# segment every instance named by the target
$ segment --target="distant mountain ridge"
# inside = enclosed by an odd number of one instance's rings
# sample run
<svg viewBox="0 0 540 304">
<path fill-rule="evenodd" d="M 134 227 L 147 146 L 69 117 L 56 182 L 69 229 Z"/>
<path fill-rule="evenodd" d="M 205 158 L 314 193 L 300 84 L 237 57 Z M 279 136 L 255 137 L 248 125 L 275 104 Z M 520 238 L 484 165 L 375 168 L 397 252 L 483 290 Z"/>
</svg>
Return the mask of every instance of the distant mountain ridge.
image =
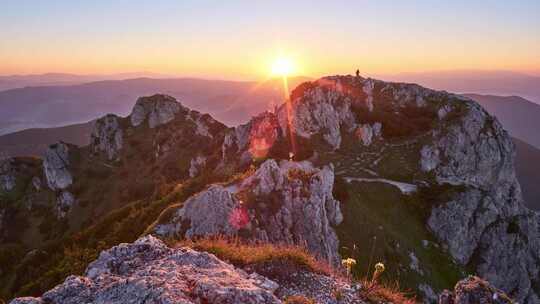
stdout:
<svg viewBox="0 0 540 304">
<path fill-rule="evenodd" d="M 29 87 L 4 91 L 0 92 L 0 105 L 2 109 L 0 113 L 0 135 L 34 127 L 54 127 L 89 121 L 108 113 L 112 113 L 123 116 L 128 114 L 138 96 L 149 95 L 158 92 L 167 94 L 183 100 L 185 104 L 197 110 L 210 113 L 220 120 L 229 125 L 236 125 L 244 122 L 250 117 L 267 109 L 272 104 L 278 105 L 282 102 L 284 94 L 282 80 L 271 80 L 259 83 L 249 82 L 214 80 L 206 80 L 189 78 L 156 79 L 146 78 L 124 80 L 111 80 L 64 86 Z M 289 78 L 290 88 L 294 87 L 306 78 Z"/>
<path fill-rule="evenodd" d="M 28 87 L 44 86 L 72 85 L 104 80 L 121 80 L 145 77 L 160 78 L 170 78 L 170 76 L 162 74 L 147 72 L 134 72 L 132 73 L 124 73 L 101 75 L 97 74 L 93 75 L 84 75 L 65 73 L 50 73 L 38 74 L 16 75 L 8 75 L 0 76 L 0 91 L 5 90 Z"/>
</svg>

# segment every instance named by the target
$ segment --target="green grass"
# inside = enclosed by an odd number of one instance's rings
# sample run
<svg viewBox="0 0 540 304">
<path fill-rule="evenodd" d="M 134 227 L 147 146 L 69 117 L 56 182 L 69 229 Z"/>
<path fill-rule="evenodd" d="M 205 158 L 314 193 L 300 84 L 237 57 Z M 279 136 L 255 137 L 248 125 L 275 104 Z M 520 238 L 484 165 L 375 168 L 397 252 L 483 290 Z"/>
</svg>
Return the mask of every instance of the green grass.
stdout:
<svg viewBox="0 0 540 304">
<path fill-rule="evenodd" d="M 425 282 L 439 290 L 453 286 L 462 276 L 462 270 L 452 262 L 448 255 L 438 248 L 431 241 L 427 247 L 422 246 L 422 240 L 434 241 L 432 237 L 425 227 L 424 219 L 414 203 L 415 197 L 405 196 L 395 187 L 381 183 L 354 183 L 348 189 L 348 200 L 342 204 L 342 210 L 345 216 L 344 222 L 337 227 L 341 247 L 340 252 L 343 257 L 354 257 L 358 263 L 352 272 L 358 277 L 371 276 L 375 262 L 383 262 L 386 266 L 386 270 L 381 279 L 388 282 L 397 282 L 406 289 L 416 289 L 418 283 Z M 409 254 L 412 250 L 415 254 L 424 273 L 420 275 L 409 268 L 410 261 Z"/>
</svg>

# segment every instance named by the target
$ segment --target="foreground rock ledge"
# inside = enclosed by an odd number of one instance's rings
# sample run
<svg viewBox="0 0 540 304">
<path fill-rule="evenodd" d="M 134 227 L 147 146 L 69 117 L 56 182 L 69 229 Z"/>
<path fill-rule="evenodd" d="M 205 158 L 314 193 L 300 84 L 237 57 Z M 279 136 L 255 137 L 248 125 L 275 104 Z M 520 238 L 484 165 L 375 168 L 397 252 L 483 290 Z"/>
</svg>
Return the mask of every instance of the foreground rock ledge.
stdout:
<svg viewBox="0 0 540 304">
<path fill-rule="evenodd" d="M 206 252 L 199 252 L 185 247 L 176 249 L 169 248 L 161 241 L 151 236 L 146 236 L 131 244 L 121 244 L 101 253 L 98 259 L 89 265 L 84 276 L 69 276 L 64 283 L 43 294 L 40 298 L 27 297 L 14 299 L 11 304 L 28 304 L 51 303 L 57 304 L 94 303 L 172 303 L 192 304 L 199 303 L 255 303 L 283 303 L 274 293 L 280 286 L 275 282 L 254 272 L 250 274 L 229 264 Z M 359 300 L 351 298 L 354 291 L 347 284 L 339 286 L 346 289 L 344 300 L 340 302 L 329 298 L 318 303 L 364 303 Z M 328 287 L 336 284 L 331 277 L 323 277 L 319 282 L 329 282 Z M 320 293 L 324 293 L 326 288 L 320 288 Z"/>
</svg>

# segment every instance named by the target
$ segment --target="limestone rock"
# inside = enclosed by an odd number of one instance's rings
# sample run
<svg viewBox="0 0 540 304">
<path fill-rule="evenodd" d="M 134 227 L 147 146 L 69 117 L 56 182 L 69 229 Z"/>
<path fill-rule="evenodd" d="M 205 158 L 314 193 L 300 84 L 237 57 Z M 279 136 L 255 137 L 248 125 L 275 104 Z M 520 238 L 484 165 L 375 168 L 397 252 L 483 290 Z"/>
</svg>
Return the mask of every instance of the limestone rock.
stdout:
<svg viewBox="0 0 540 304">
<path fill-rule="evenodd" d="M 209 235 L 235 235 L 242 231 L 253 238 L 274 243 L 281 243 L 305 245 L 310 252 L 335 264 L 339 264 L 338 241 L 334 229 L 343 219 L 338 201 L 333 198 L 332 193 L 334 178 L 333 168 L 327 166 L 321 169 L 315 168 L 308 161 L 300 162 L 281 161 L 279 165 L 275 160 L 270 159 L 263 163 L 255 173 L 235 185 L 228 186 L 214 185 L 187 200 L 182 208 L 176 211 L 169 221 L 156 226 L 155 233 L 164 236 L 176 235 L 183 237 L 191 237 Z"/>
<path fill-rule="evenodd" d="M 464 187 L 452 199 L 432 209 L 427 225 L 437 238 L 448 246 L 449 251 L 456 261 L 463 265 L 468 264 L 474 255 L 477 262 L 475 266 L 477 273 L 499 288 L 509 292 L 515 292 L 516 300 L 532 303 L 530 299 L 538 299 L 540 292 L 537 282 L 540 275 L 540 233 L 538 227 L 538 214 L 524 207 L 520 187 L 515 175 L 514 159 L 515 149 L 510 137 L 497 120 L 489 115 L 477 104 L 470 100 L 462 100 L 461 105 L 466 107 L 466 113 L 462 115 L 459 121 L 451 124 L 442 124 L 440 129 L 433 131 L 433 144 L 422 147 L 420 164 L 423 171 L 433 172 L 438 183 Z"/>
<path fill-rule="evenodd" d="M 12 165 L 12 159 L 6 158 L 8 159 L 4 159 L 0 160 L 0 191 L 3 191 L 8 192 L 14 189 L 16 185 L 16 180 L 15 173 L 14 169 Z"/>
<path fill-rule="evenodd" d="M 269 151 L 279 138 L 283 136 L 278 118 L 274 113 L 265 112 L 253 118 L 247 123 L 236 127 L 228 132 L 225 136 L 222 148 L 222 156 L 224 160 L 239 157 L 241 163 L 246 163 L 252 159 L 261 158 L 267 156 Z"/>
<path fill-rule="evenodd" d="M 282 302 L 272 294 L 276 287 L 274 283 L 261 276 L 252 276 L 218 259 L 213 255 L 186 248 L 172 249 L 153 237 L 149 236 L 140 239 L 132 244 L 121 244 L 101 253 L 98 259 L 89 265 L 86 271 L 86 276 L 69 276 L 64 283 L 43 294 L 40 298 L 21 298 L 13 300 L 11 304 L 56 303 L 68 304 L 83 303 L 180 303 L 188 304 L 205 303 L 225 304 L 236 303 L 270 304 Z"/>
<path fill-rule="evenodd" d="M 96 121 L 91 136 L 91 144 L 92 148 L 95 153 L 104 153 L 108 160 L 113 160 L 118 159 L 120 150 L 122 149 L 123 143 L 123 130 L 120 128 L 119 119 L 116 115 L 109 114 Z"/>
<path fill-rule="evenodd" d="M 458 282 L 454 288 L 454 292 L 444 291 L 439 297 L 439 304 L 510 304 L 515 303 L 506 294 L 486 281 L 474 276 L 469 276 L 469 277 Z"/>
<path fill-rule="evenodd" d="M 206 157 L 202 156 L 199 155 L 190 161 L 189 175 L 190 177 L 194 177 L 198 175 L 206 163 Z"/>
<path fill-rule="evenodd" d="M 76 201 L 74 195 L 67 191 L 63 191 L 58 195 L 56 205 L 56 211 L 58 218 L 64 218 L 73 205 L 77 202 Z"/>
<path fill-rule="evenodd" d="M 174 98 L 166 95 L 157 94 L 149 97 L 142 97 L 137 100 L 130 116 L 131 124 L 134 126 L 138 126 L 148 119 L 148 127 L 153 128 L 166 123 L 174 119 L 176 113 L 178 113 L 182 108 L 181 104 Z"/>
<path fill-rule="evenodd" d="M 69 148 L 67 144 L 60 142 L 52 145 L 48 148 L 45 155 L 43 164 L 44 172 L 49 188 L 53 190 L 60 190 L 65 189 L 71 185 L 73 181 L 73 178 L 69 170 L 70 161 L 69 156 Z"/>
<path fill-rule="evenodd" d="M 296 99 L 291 101 L 290 110 L 288 105 L 282 106 L 277 113 L 283 133 L 288 132 L 289 128 L 297 135 L 306 138 L 310 138 L 319 133 L 327 143 L 334 149 L 340 148 L 341 142 L 341 126 L 348 130 L 354 128 L 356 121 L 354 115 L 350 109 L 352 100 L 343 97 L 343 93 L 336 90 L 327 90 L 320 86 L 316 86 L 313 88 L 305 90 L 301 96 Z M 339 81 L 333 86 L 340 86 Z"/>
</svg>

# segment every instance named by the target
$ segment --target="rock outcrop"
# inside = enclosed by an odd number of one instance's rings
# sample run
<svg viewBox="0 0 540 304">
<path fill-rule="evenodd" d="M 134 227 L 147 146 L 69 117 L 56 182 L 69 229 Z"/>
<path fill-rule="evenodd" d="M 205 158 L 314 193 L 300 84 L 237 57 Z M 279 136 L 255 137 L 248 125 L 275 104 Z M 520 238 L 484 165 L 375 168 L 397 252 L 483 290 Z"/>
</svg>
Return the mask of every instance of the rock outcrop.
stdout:
<svg viewBox="0 0 540 304">
<path fill-rule="evenodd" d="M 62 191 L 57 197 L 55 209 L 56 213 L 59 218 L 64 218 L 71 208 L 76 202 L 76 200 L 72 193 L 68 191 Z"/>
<path fill-rule="evenodd" d="M 12 165 L 13 160 L 8 158 L 9 159 L 4 159 L 0 160 L 0 191 L 7 192 L 8 192 L 14 189 L 16 185 L 16 179 L 14 169 Z"/>
<path fill-rule="evenodd" d="M 197 176 L 204 167 L 205 163 L 206 165 L 207 158 L 204 156 L 199 155 L 191 160 L 190 162 L 189 175 L 190 177 L 194 177 Z"/>
<path fill-rule="evenodd" d="M 538 221 L 539 215 L 524 206 L 519 184 L 516 179 L 514 166 L 515 150 L 510 137 L 497 120 L 491 116 L 477 103 L 467 98 L 441 91 L 435 91 L 412 84 L 390 83 L 360 77 L 342 76 L 332 76 L 301 85 L 292 92 L 290 103 L 281 107 L 277 114 L 283 134 L 288 134 L 287 128 L 299 136 L 316 140 L 320 137 L 338 154 L 346 136 L 354 135 L 363 146 L 372 146 L 374 133 L 380 133 L 383 138 L 378 158 L 366 166 L 379 163 L 394 145 L 402 147 L 391 152 L 397 154 L 416 149 L 419 156 L 399 159 L 392 165 L 401 164 L 393 171 L 410 170 L 410 177 L 398 174 L 423 187 L 447 187 L 449 195 L 441 202 L 424 202 L 432 205 L 427 221 L 427 227 L 448 250 L 453 259 L 463 266 L 473 267 L 477 273 L 521 302 L 538 303 L 540 292 L 540 233 Z M 357 173 L 347 168 L 341 168 L 342 172 Z M 376 165 L 370 174 L 379 175 Z M 411 163 L 414 159 L 420 159 L 417 164 Z"/>
<path fill-rule="evenodd" d="M 86 271 L 86 276 L 69 276 L 64 283 L 45 293 L 39 298 L 21 298 L 13 300 L 11 304 L 38 303 L 72 304 L 79 303 L 208 303 L 222 304 L 237 303 L 282 303 L 273 294 L 278 284 L 255 274 L 251 275 L 228 264 L 207 253 L 194 251 L 188 248 L 172 249 L 153 237 L 145 237 L 132 244 L 121 244 L 101 253 L 98 259 L 89 265 Z"/>
<path fill-rule="evenodd" d="M 349 95 L 345 95 L 340 83 L 332 83 L 334 89 L 325 89 L 326 81 L 321 79 L 321 85 L 305 88 L 301 86 L 293 91 L 290 103 L 282 106 L 277 113 L 282 130 L 289 130 L 289 125 L 295 135 L 306 138 L 310 138 L 319 133 L 327 143 L 334 149 L 340 148 L 341 142 L 341 128 L 350 131 L 354 130 L 357 126 L 355 117 L 351 110 L 351 106 L 354 101 Z"/>
<path fill-rule="evenodd" d="M 63 190 L 70 186 L 73 182 L 73 177 L 69 170 L 70 161 L 69 154 L 69 146 L 62 142 L 51 145 L 46 152 L 43 163 L 44 172 L 48 185 L 51 190 Z"/>
<path fill-rule="evenodd" d="M 54 144 L 49 147 L 45 155 L 43 163 L 44 174 L 50 189 L 56 192 L 56 201 L 55 210 L 58 218 L 64 218 L 70 209 L 76 201 L 75 197 L 66 189 L 73 184 L 73 177 L 70 171 L 70 160 L 69 153 L 70 147 L 61 141 L 60 143 Z"/>
<path fill-rule="evenodd" d="M 63 283 L 48 291 L 38 298 L 30 297 L 13 299 L 10 304 L 28 304 L 129 303 L 170 303 L 197 304 L 202 303 L 225 304 L 247 303 L 254 304 L 281 304 L 290 295 L 300 295 L 315 299 L 322 304 L 362 304 L 355 287 L 329 276 L 320 275 L 303 270 L 298 271 L 285 279 L 282 285 L 255 272 L 237 268 L 206 252 L 199 252 L 186 247 L 172 249 L 159 240 L 151 236 L 147 236 L 131 244 L 122 244 L 102 252 L 97 260 L 93 262 L 87 267 L 85 276 L 69 276 Z M 340 301 L 333 292 L 337 290 L 340 292 Z"/>
<path fill-rule="evenodd" d="M 230 130 L 225 136 L 222 147 L 222 158 L 226 161 L 233 161 L 238 158 L 241 164 L 249 163 L 251 160 L 268 156 L 270 150 L 277 141 L 284 136 L 280 127 L 278 117 L 273 113 L 269 112 L 265 112 L 253 118 L 248 123 L 236 127 Z"/>
<path fill-rule="evenodd" d="M 310 252 L 335 264 L 339 264 L 338 241 L 334 228 L 341 222 L 343 217 L 340 210 L 339 203 L 332 195 L 334 179 L 333 169 L 328 166 L 321 169 L 315 168 L 308 161 L 300 162 L 282 161 L 278 164 L 275 160 L 270 159 L 265 162 L 252 175 L 233 185 L 214 185 L 188 199 L 181 208 L 176 211 L 172 217 L 156 226 L 155 233 L 162 236 L 194 237 L 212 235 L 238 235 L 267 242 L 305 245 Z"/>
<path fill-rule="evenodd" d="M 539 215 L 524 207 L 520 187 L 515 175 L 514 159 L 515 149 L 510 137 L 497 120 L 489 115 L 477 104 L 469 100 L 463 100 L 466 109 L 459 122 L 454 124 L 444 124 L 433 132 L 433 144 L 425 146 L 421 152 L 421 169 L 433 172 L 438 183 L 464 187 L 451 200 L 432 209 L 428 222 L 428 226 L 438 239 L 447 245 L 452 256 L 462 265 L 466 265 L 474 258 L 478 263 L 476 267 L 477 272 L 496 286 L 509 292 L 518 300 L 533 303 L 540 301 L 540 233 L 538 221 Z M 445 107 L 451 108 L 452 104 Z"/>
<path fill-rule="evenodd" d="M 94 153 L 104 153 L 104 154 L 108 160 L 114 160 L 118 159 L 120 150 L 122 149 L 123 143 L 123 131 L 120 126 L 119 117 L 113 114 L 109 114 L 97 120 L 96 120 L 93 131 L 92 131 L 90 144 Z"/>
<path fill-rule="evenodd" d="M 445 290 L 439 297 L 439 304 L 510 304 L 515 303 L 506 294 L 486 281 L 474 276 L 469 276 L 469 277 L 458 282 L 455 287 L 453 292 Z"/>
<path fill-rule="evenodd" d="M 149 97 L 142 97 L 137 100 L 130 116 L 131 124 L 134 126 L 138 126 L 147 120 L 149 128 L 153 128 L 166 123 L 174 119 L 176 113 L 178 113 L 182 108 L 181 104 L 172 97 L 165 95 L 157 94 Z"/>
</svg>

